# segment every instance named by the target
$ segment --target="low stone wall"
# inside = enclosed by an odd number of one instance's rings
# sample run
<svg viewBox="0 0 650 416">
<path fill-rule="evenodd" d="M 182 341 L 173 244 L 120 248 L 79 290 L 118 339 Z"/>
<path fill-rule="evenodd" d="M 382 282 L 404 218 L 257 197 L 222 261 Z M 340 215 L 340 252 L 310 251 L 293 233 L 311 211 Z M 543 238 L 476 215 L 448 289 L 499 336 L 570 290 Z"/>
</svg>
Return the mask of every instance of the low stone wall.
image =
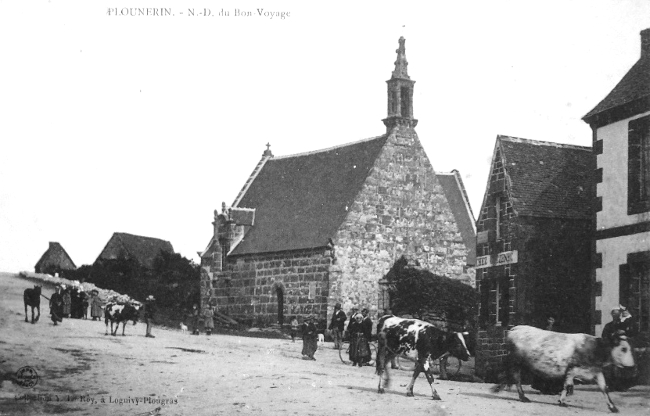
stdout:
<svg viewBox="0 0 650 416">
<path fill-rule="evenodd" d="M 54 286 L 58 284 L 69 286 L 78 286 L 85 292 L 89 293 L 93 290 L 97 290 L 100 298 L 104 301 L 116 297 L 121 301 L 134 301 L 127 295 L 119 293 L 113 290 L 101 288 L 92 283 L 75 281 L 47 274 L 28 272 L 23 271 L 18 274 L 19 277 L 32 281 L 47 284 Z"/>
</svg>

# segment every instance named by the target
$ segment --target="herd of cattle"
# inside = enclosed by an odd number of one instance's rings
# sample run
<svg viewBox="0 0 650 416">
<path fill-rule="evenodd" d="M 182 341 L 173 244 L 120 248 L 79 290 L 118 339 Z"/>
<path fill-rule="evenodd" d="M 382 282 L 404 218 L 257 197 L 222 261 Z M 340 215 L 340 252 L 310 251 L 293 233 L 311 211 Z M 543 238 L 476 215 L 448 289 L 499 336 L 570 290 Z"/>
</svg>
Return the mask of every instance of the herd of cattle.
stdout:
<svg viewBox="0 0 650 416">
<path fill-rule="evenodd" d="M 548 381 L 563 381 L 563 388 L 559 401 L 560 406 L 566 406 L 566 396 L 573 394 L 574 378 L 586 382 L 596 382 L 611 412 L 618 412 L 608 393 L 603 370 L 604 366 L 611 365 L 622 368 L 635 367 L 631 347 L 624 335 L 619 335 L 611 342 L 586 334 L 567 334 L 543 330 L 531 326 L 519 325 L 509 330 L 506 337 L 508 352 L 505 362 L 505 371 L 499 384 L 492 388 L 495 393 L 515 383 L 521 402 L 528 402 L 521 385 L 522 370 Z M 433 386 L 434 378 L 430 361 L 445 355 L 451 355 L 466 362 L 471 355 L 465 339 L 467 332 L 447 332 L 427 322 L 415 319 L 405 319 L 390 315 L 380 318 L 377 326 L 378 346 L 376 365 L 376 372 L 379 377 L 378 392 L 383 394 L 390 381 L 387 364 L 397 356 L 406 357 L 415 356 L 415 369 L 407 390 L 407 396 L 413 396 L 413 386 L 420 373 L 424 373 L 430 386 L 434 400 L 442 400 Z M 112 301 L 105 305 L 104 311 L 107 336 L 109 323 L 111 335 L 115 336 L 121 322 L 124 336 L 126 322 L 137 323 L 142 304 L 136 301 L 126 302 Z M 25 318 L 27 322 L 27 305 L 39 308 L 40 285 L 33 289 L 27 289 L 24 294 L 25 306 Z M 35 314 L 32 308 L 32 321 Z"/>
<path fill-rule="evenodd" d="M 508 353 L 505 362 L 505 371 L 499 384 L 492 389 L 495 393 L 500 391 L 506 386 L 516 385 L 521 402 L 530 402 L 524 394 L 521 384 L 521 375 L 524 370 L 542 379 L 550 381 L 563 380 L 563 388 L 559 401 L 560 406 L 566 406 L 566 396 L 573 394 L 574 378 L 586 382 L 596 382 L 606 401 L 608 407 L 611 412 L 618 412 L 608 393 L 603 372 L 604 365 L 612 365 L 622 368 L 634 367 L 634 360 L 631 347 L 624 335 L 619 335 L 610 343 L 600 338 L 585 334 L 567 334 L 544 330 L 529 326 L 519 325 L 509 330 L 506 337 Z M 467 333 L 451 333 L 440 329 L 426 322 L 415 319 L 404 319 L 392 316 L 383 316 L 378 323 L 378 335 L 379 345 L 376 363 L 376 371 L 379 376 L 378 392 L 383 393 L 390 380 L 386 364 L 399 355 L 417 352 L 416 366 L 411 381 L 407 387 L 407 396 L 413 396 L 413 386 L 420 372 L 424 373 L 431 387 L 433 400 L 441 400 L 433 385 L 434 377 L 429 361 L 445 354 L 450 354 L 466 362 L 471 357 L 464 338 Z"/>
</svg>

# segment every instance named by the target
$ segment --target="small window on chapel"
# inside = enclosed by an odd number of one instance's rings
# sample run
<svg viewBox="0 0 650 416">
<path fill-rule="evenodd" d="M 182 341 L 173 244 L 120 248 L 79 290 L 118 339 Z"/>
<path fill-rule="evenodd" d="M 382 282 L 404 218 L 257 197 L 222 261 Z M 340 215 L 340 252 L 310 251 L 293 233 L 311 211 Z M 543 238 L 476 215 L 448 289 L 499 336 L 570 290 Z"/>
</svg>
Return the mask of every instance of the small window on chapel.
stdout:
<svg viewBox="0 0 650 416">
<path fill-rule="evenodd" d="M 401 87 L 401 116 L 407 118 L 411 117 L 410 116 L 410 93 L 409 88 L 405 87 Z"/>
</svg>

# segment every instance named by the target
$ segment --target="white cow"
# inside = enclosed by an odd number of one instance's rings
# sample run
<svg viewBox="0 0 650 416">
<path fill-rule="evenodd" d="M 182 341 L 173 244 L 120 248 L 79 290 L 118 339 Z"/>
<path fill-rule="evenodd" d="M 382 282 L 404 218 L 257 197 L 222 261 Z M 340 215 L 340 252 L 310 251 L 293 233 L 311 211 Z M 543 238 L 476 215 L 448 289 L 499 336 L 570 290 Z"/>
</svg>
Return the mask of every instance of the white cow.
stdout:
<svg viewBox="0 0 650 416">
<path fill-rule="evenodd" d="M 619 412 L 608 394 L 603 373 L 603 366 L 610 363 L 619 367 L 634 367 L 634 361 L 631 348 L 624 335 L 616 337 L 612 344 L 600 338 L 585 334 L 564 334 L 521 325 L 513 327 L 507 334 L 506 341 L 509 351 L 506 362 L 508 379 L 495 386 L 492 391 L 498 392 L 506 385 L 516 383 L 519 397 L 522 402 L 530 402 L 525 396 L 521 384 L 521 370 L 526 369 L 536 376 L 548 379 L 564 379 L 564 385 L 559 402 L 560 406 L 565 406 L 566 396 L 573 394 L 574 378 L 589 382 L 596 381 L 607 402 L 608 408 L 613 412 Z"/>
</svg>

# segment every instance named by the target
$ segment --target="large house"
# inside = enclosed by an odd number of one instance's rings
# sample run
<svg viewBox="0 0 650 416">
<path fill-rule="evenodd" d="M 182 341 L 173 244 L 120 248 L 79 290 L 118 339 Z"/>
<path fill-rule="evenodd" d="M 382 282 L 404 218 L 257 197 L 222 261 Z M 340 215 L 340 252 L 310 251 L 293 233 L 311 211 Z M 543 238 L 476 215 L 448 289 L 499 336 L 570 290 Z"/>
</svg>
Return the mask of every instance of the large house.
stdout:
<svg viewBox="0 0 650 416">
<path fill-rule="evenodd" d="M 170 242 L 161 239 L 116 232 L 111 237 L 102 251 L 97 258 L 95 262 L 100 263 L 107 260 L 123 259 L 136 261 L 140 266 L 149 269 L 153 269 L 155 258 L 163 251 L 169 253 L 175 253 Z"/>
<path fill-rule="evenodd" d="M 641 55 L 639 59 L 609 94 L 582 119 L 592 127 L 596 183 L 596 208 L 594 216 L 595 231 L 593 283 L 595 287 L 595 333 L 600 336 L 604 325 L 611 319 L 609 315 L 611 308 L 620 304 L 628 308 L 638 329 L 650 336 L 650 28 L 641 31 Z"/>
<path fill-rule="evenodd" d="M 35 265 L 35 273 L 47 273 L 51 271 L 75 270 L 76 266 L 64 248 L 57 242 L 50 242 L 48 248 Z"/>
<path fill-rule="evenodd" d="M 492 159 L 490 175 L 477 224 L 477 241 L 476 280 L 480 296 L 476 361 L 476 374 L 490 381 L 495 381 L 505 355 L 505 332 L 514 325 L 524 324 L 545 328 L 548 315 L 557 321 L 554 329 L 564 332 L 590 332 L 592 284 L 590 279 L 592 226 L 591 219 L 591 179 L 592 165 L 591 148 L 557 143 L 530 140 L 498 135 Z"/>
<path fill-rule="evenodd" d="M 230 207 L 222 206 L 221 212 L 215 211 L 213 237 L 204 251 L 200 253 L 202 269 L 202 304 L 213 303 L 221 310 L 240 320 L 268 324 L 283 323 L 286 316 L 314 314 L 321 322 L 331 315 L 335 303 L 341 302 L 344 310 L 367 307 L 374 318 L 389 305 L 380 281 L 401 256 L 435 273 L 473 283 L 475 223 L 459 173 L 438 174 L 434 171 L 414 129 L 417 123 L 413 115 L 413 82 L 408 75 L 404 39 L 400 38 L 394 70 L 388 84 L 388 115 L 383 121 L 387 132 L 379 136 L 313 152 L 277 157 L 267 148 L 245 185 Z"/>
</svg>

